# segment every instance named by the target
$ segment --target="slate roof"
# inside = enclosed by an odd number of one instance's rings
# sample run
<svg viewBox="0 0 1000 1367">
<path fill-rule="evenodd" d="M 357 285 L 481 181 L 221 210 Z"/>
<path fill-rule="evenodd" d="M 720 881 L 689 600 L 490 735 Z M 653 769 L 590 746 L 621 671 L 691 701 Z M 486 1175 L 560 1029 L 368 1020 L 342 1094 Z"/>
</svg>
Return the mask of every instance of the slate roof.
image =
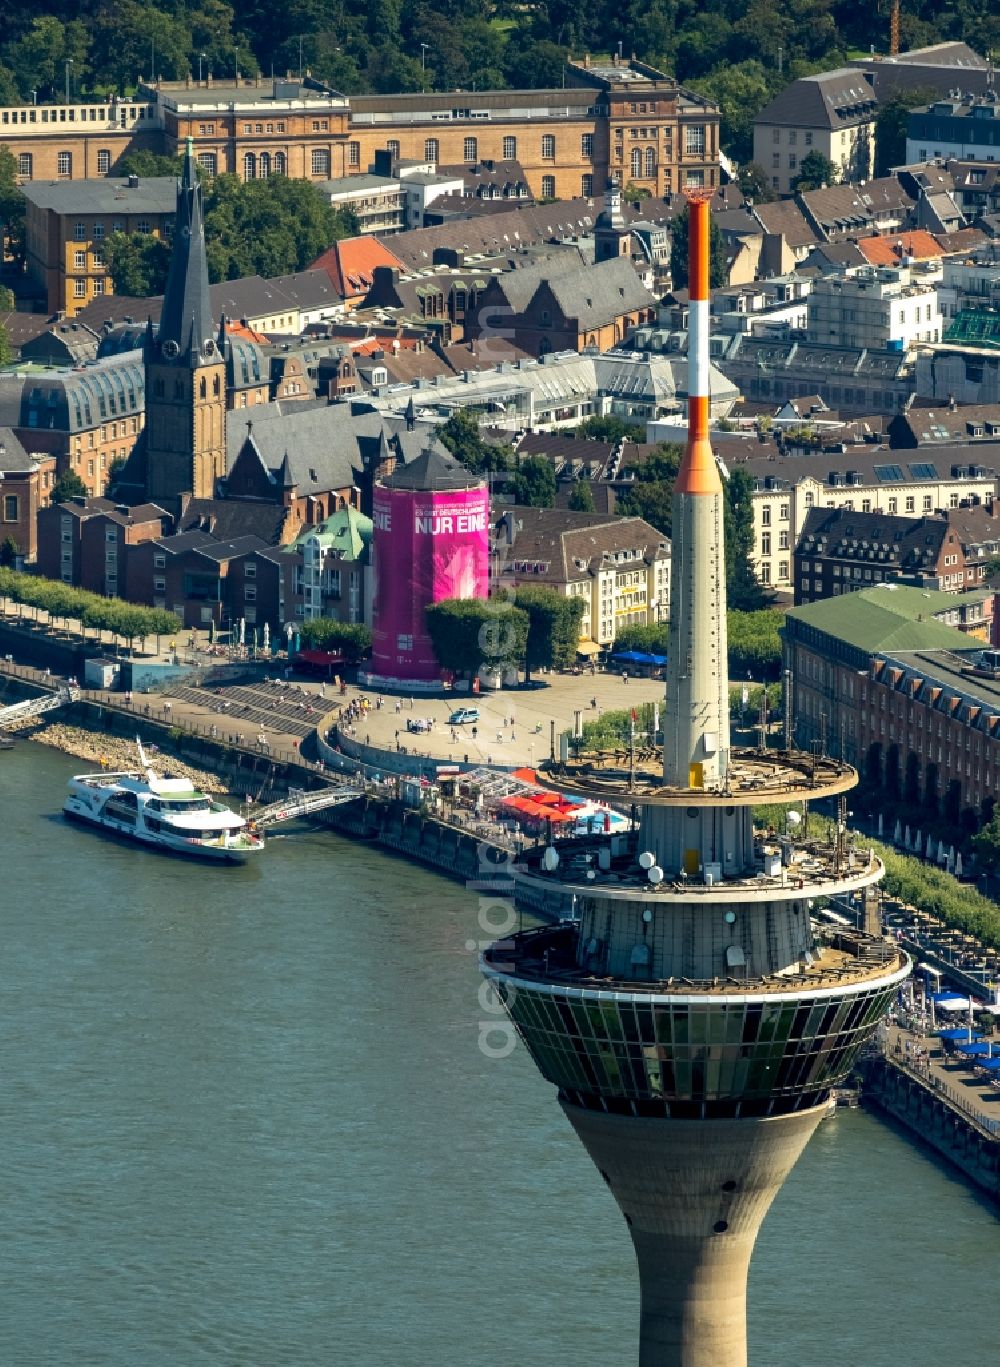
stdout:
<svg viewBox="0 0 1000 1367">
<path fill-rule="evenodd" d="M 441 492 L 467 490 L 481 486 L 483 482 L 481 478 L 470 471 L 453 456 L 439 446 L 428 446 L 413 460 L 397 468 L 384 482 L 386 486 L 394 490 Z"/>
<path fill-rule="evenodd" d="M 16 435 L 9 427 L 0 428 L 0 472 L 23 472 L 29 470 L 34 462 Z"/>
<path fill-rule="evenodd" d="M 484 255 L 491 256 L 524 246 L 590 234 L 600 210 L 600 200 L 579 198 L 545 205 L 526 205 L 501 213 L 454 221 L 437 226 L 409 231 L 391 237 L 392 250 L 409 270 L 430 265 L 437 249 L 450 249 L 466 256 Z"/>
<path fill-rule="evenodd" d="M 209 280 L 203 222 L 203 191 L 197 176 L 193 145 L 189 138 L 181 180 L 174 187 L 176 218 L 157 340 L 159 348 L 167 341 L 176 342 L 182 356 L 187 354 L 193 364 L 207 340 L 213 343 L 217 327 L 209 292 Z"/>
<path fill-rule="evenodd" d="M 800 78 L 792 82 L 755 116 L 754 125 L 778 125 L 799 128 L 843 129 L 873 119 L 876 104 L 873 89 L 859 69 L 843 67 L 834 70 Z"/>
<path fill-rule="evenodd" d="M 219 541 L 213 542 L 206 542 L 197 548 L 199 552 L 207 557 L 220 563 L 255 551 L 265 549 L 267 543 L 257 536 L 245 534 L 226 542 Z"/>
<path fill-rule="evenodd" d="M 892 489 L 892 485 L 934 482 L 951 478 L 951 465 L 981 466 L 990 477 L 1000 465 L 1000 443 L 936 447 L 932 450 L 892 449 L 867 445 L 854 447 L 843 453 L 826 451 L 816 456 L 804 456 L 798 453 L 758 454 L 753 442 L 747 444 L 745 453 L 726 449 L 724 455 L 727 466 L 745 468 L 752 476 L 761 481 L 770 477 L 778 488 L 783 481 L 789 487 L 811 477 L 823 485 L 847 494 L 850 486 L 828 484 L 831 473 L 845 476 L 852 471 L 860 475 L 864 484 Z"/>
<path fill-rule="evenodd" d="M 208 532 L 226 542 L 243 535 L 253 535 L 265 544 L 274 545 L 281 541 L 287 511 L 281 504 L 261 501 L 230 499 L 199 499 L 191 498 L 185 504 L 177 523 L 178 530 L 183 532 L 197 530 Z"/>
<path fill-rule="evenodd" d="M 508 561 L 529 561 L 548 567 L 530 575 L 531 582 L 561 583 L 585 580 L 598 570 L 605 556 L 624 550 L 639 550 L 644 558 L 651 559 L 670 555 L 670 540 L 639 517 L 611 518 L 601 513 L 577 513 L 564 508 L 543 509 L 513 505 L 504 511 L 514 521 L 516 528 L 512 546 L 506 544 L 502 517 L 495 520 L 495 547 Z"/>
<path fill-rule="evenodd" d="M 914 518 L 874 512 L 858 512 L 842 508 L 813 508 L 808 511 L 795 548 L 796 557 L 820 557 L 834 560 L 849 560 L 907 573 L 934 570 L 950 530 L 947 519 L 937 516 Z"/>
<path fill-rule="evenodd" d="M 127 178 L 100 177 L 92 179 L 70 180 L 28 180 L 21 187 L 26 199 L 40 208 L 62 214 L 88 214 L 129 215 L 145 213 L 173 216 L 176 206 L 178 181 L 176 177 L 139 178 L 138 186 L 130 186 Z"/>
<path fill-rule="evenodd" d="M 807 218 L 828 238 L 831 234 L 870 230 L 876 225 L 879 215 L 889 212 L 903 215 L 913 207 L 914 199 L 903 187 L 897 177 L 883 177 L 858 185 L 849 184 L 835 185 L 804 192 L 799 197 L 799 202 Z"/>
<path fill-rule="evenodd" d="M 597 328 L 624 314 L 655 307 L 656 300 L 642 283 L 628 259 L 620 257 L 597 263 L 593 267 L 562 272 L 554 278 L 543 277 L 556 301 L 567 318 L 576 320 L 581 329 Z"/>
</svg>

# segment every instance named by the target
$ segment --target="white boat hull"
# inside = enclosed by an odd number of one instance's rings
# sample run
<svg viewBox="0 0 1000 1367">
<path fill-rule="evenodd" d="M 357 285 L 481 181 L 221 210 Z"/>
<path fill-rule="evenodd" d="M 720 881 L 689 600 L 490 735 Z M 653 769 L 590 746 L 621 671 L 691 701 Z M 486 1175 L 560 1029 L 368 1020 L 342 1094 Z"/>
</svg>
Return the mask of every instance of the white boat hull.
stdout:
<svg viewBox="0 0 1000 1367">
<path fill-rule="evenodd" d="M 79 799 L 69 796 L 64 803 L 63 812 L 67 818 L 81 822 L 107 833 L 164 853 L 218 863 L 242 864 L 262 849 L 263 842 L 253 845 L 216 844 L 173 836 L 167 833 L 152 833 L 111 817 L 96 813 Z"/>
</svg>

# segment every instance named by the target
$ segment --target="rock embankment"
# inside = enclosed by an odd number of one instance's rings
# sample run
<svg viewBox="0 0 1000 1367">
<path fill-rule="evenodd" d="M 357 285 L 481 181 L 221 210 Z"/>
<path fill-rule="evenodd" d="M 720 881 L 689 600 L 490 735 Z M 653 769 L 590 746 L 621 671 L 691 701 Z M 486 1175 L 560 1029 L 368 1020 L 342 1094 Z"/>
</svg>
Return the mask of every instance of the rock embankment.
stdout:
<svg viewBox="0 0 1000 1367">
<path fill-rule="evenodd" d="M 135 740 L 93 732 L 56 721 L 47 725 L 41 724 L 30 733 L 30 738 L 91 763 L 95 767 L 105 767 L 111 770 L 134 769 L 139 763 Z M 172 777 L 184 777 L 203 791 L 211 793 L 224 793 L 227 789 L 217 775 L 192 766 L 148 743 L 145 748 L 154 768 L 159 772 L 168 772 Z"/>
</svg>

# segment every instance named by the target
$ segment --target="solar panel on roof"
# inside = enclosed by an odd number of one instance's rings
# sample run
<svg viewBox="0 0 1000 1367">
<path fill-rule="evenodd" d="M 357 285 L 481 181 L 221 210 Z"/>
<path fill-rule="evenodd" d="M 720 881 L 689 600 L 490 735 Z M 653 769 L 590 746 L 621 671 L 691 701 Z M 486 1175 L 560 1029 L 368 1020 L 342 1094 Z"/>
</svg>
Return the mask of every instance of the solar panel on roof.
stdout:
<svg viewBox="0 0 1000 1367">
<path fill-rule="evenodd" d="M 909 464 L 910 474 L 914 479 L 923 480 L 935 480 L 940 478 L 935 465 L 930 462 L 918 462 Z"/>
<path fill-rule="evenodd" d="M 897 464 L 882 464 L 873 466 L 876 477 L 882 482 L 903 481 L 903 472 L 901 466 Z"/>
</svg>

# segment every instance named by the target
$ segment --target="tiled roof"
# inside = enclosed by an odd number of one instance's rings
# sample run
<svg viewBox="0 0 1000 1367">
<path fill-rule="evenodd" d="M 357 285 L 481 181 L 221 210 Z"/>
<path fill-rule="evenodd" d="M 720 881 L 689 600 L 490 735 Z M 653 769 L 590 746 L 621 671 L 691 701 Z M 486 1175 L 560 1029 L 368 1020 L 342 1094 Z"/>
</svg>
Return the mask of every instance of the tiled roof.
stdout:
<svg viewBox="0 0 1000 1367">
<path fill-rule="evenodd" d="M 799 205 L 793 200 L 789 199 L 758 205 L 755 209 L 755 215 L 767 233 L 783 236 L 790 247 L 810 246 L 821 241 L 821 236 L 808 221 Z"/>
<path fill-rule="evenodd" d="M 935 237 L 925 230 L 919 229 L 912 231 L 892 234 L 888 236 L 874 236 L 860 239 L 856 244 L 869 263 L 876 266 L 899 266 L 904 255 L 918 259 L 939 258 L 942 254 L 941 246 Z"/>
<path fill-rule="evenodd" d="M 379 240 L 371 236 L 360 236 L 336 242 L 312 263 L 311 269 L 323 270 L 328 274 L 339 297 L 343 299 L 353 299 L 364 295 L 371 286 L 374 270 L 378 265 L 403 269 L 403 264 L 399 257 Z"/>
<path fill-rule="evenodd" d="M 505 541 L 502 518 L 496 521 L 497 547 L 508 561 L 525 561 L 547 567 L 531 574 L 538 582 L 558 583 L 582 580 L 588 577 L 605 556 L 626 550 L 639 550 L 644 557 L 669 555 L 670 543 L 664 535 L 639 517 L 612 518 L 600 513 L 577 513 L 564 508 L 541 509 L 516 505 L 504 510 L 516 527 L 513 544 L 508 546 Z"/>
</svg>

